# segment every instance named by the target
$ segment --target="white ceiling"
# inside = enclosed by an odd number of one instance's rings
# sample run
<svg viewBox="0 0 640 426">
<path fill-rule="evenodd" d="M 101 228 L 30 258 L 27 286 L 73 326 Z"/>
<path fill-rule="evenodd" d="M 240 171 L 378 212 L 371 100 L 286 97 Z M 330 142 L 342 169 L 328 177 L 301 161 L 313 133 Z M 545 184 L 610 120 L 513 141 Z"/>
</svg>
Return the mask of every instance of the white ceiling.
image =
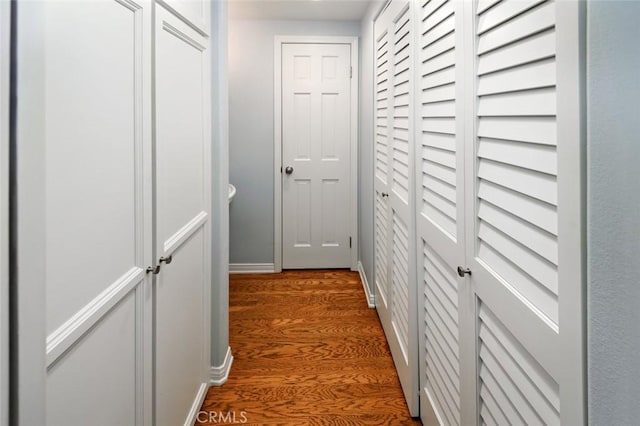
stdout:
<svg viewBox="0 0 640 426">
<path fill-rule="evenodd" d="M 235 19 L 293 20 L 361 20 L 372 2 L 378 2 L 382 0 L 229 0 L 229 18 Z"/>
</svg>

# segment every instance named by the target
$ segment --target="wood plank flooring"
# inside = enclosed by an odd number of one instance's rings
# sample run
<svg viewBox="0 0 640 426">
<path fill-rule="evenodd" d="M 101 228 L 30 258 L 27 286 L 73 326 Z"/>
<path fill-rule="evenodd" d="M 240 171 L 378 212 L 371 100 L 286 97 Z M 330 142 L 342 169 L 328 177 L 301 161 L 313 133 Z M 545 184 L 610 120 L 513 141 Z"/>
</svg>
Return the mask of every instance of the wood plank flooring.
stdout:
<svg viewBox="0 0 640 426">
<path fill-rule="evenodd" d="M 197 424 L 235 424 L 272 425 L 408 425 L 421 423 L 409 415 L 383 332 L 375 311 L 367 307 L 358 273 L 341 271 L 289 271 L 279 274 L 230 275 L 230 344 L 235 358 L 228 382 L 222 386 L 209 388 Z"/>
</svg>

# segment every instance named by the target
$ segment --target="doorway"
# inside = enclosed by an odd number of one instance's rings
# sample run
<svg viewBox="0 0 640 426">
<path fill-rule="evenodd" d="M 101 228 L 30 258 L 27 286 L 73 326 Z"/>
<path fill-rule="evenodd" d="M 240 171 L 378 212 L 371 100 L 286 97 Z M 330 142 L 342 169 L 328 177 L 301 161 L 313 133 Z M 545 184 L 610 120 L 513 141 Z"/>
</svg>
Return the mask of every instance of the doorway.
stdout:
<svg viewBox="0 0 640 426">
<path fill-rule="evenodd" d="M 357 268 L 357 148 L 358 50 L 356 38 L 338 37 L 275 37 L 275 122 L 275 177 L 274 188 L 275 270 L 314 268 Z"/>
</svg>

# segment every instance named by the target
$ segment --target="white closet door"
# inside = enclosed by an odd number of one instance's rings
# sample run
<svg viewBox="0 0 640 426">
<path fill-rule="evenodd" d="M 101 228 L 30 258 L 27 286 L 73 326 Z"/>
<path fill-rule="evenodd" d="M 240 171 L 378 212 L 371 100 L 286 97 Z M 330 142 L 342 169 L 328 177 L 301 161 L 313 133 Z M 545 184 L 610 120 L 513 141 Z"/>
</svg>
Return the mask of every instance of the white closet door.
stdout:
<svg viewBox="0 0 640 426">
<path fill-rule="evenodd" d="M 378 255 L 386 254 L 386 271 L 380 265 L 376 268 L 380 273 L 387 272 L 385 277 L 376 276 L 377 287 L 385 286 L 380 290 L 383 300 L 378 309 L 408 405 L 412 414 L 417 415 L 418 409 L 417 380 L 417 330 L 415 290 L 415 241 L 413 237 L 413 211 L 412 144 L 413 139 L 411 122 L 412 112 L 412 70 L 413 28 L 411 2 L 405 1 L 393 1 L 376 21 L 376 38 L 379 50 L 378 67 L 387 67 L 387 71 L 378 70 L 379 97 L 378 104 L 378 124 L 384 126 L 384 119 L 388 117 L 387 128 L 380 128 L 385 135 L 377 135 L 376 148 L 376 209 L 380 246 Z"/>
<path fill-rule="evenodd" d="M 390 113 L 392 102 L 392 83 L 390 63 L 390 40 L 392 36 L 387 23 L 379 19 L 375 24 L 376 50 L 376 85 L 375 132 L 374 185 L 376 193 L 375 202 L 375 267 L 376 305 L 378 313 L 383 323 L 388 323 L 389 299 L 389 287 L 390 283 L 388 254 L 390 249 L 389 234 L 390 223 L 389 222 L 388 206 L 389 184 L 388 186 L 390 133 L 391 128 Z"/>
<path fill-rule="evenodd" d="M 49 2 L 43 5 L 46 21 L 45 36 L 44 113 L 46 117 L 45 211 L 46 287 L 46 352 L 47 368 L 46 391 L 46 424 L 64 426 L 90 423 L 98 425 L 151 425 L 151 280 L 144 270 L 152 261 L 151 228 L 151 66 L 151 8 L 148 2 L 102 0 L 90 2 Z"/>
<path fill-rule="evenodd" d="M 375 24 L 375 45 L 376 49 L 375 70 L 376 75 L 375 84 L 375 142 L 374 165 L 374 186 L 376 194 L 374 202 L 374 215 L 375 228 L 374 232 L 375 254 L 375 269 L 376 307 L 382 322 L 388 322 L 388 298 L 389 274 L 388 261 L 389 239 L 389 225 L 387 209 L 389 164 L 388 157 L 389 143 L 391 92 L 390 48 L 389 43 L 391 36 L 388 27 L 379 19 Z"/>
<path fill-rule="evenodd" d="M 473 424 L 475 420 L 473 402 L 473 377 L 475 370 L 472 364 L 475 348 L 472 329 L 474 319 L 469 310 L 470 293 L 456 271 L 458 265 L 463 265 L 465 256 L 464 201 L 464 95 L 464 21 L 463 2 L 454 0 L 431 0 L 422 3 L 416 15 L 419 21 L 417 45 L 416 93 L 420 94 L 416 102 L 416 219 L 418 260 L 417 269 L 418 286 L 421 290 L 419 311 L 420 331 L 420 389 L 421 417 L 424 424 Z M 465 353 L 471 355 L 471 363 L 462 358 Z"/>
<path fill-rule="evenodd" d="M 209 94 L 210 75 L 209 71 L 208 40 L 162 7 L 156 7 L 156 255 L 162 259 L 155 283 L 155 391 L 156 425 L 173 426 L 193 422 L 207 387 L 207 367 L 209 363 L 210 257 L 210 214 L 209 209 L 210 185 L 210 158 L 211 152 Z"/>
<path fill-rule="evenodd" d="M 476 65 L 472 80 L 474 117 L 469 117 L 469 142 L 468 187 L 467 256 L 472 274 L 467 280 L 473 289 L 477 336 L 477 379 L 479 420 L 487 424 L 582 424 L 582 370 L 580 311 L 580 260 L 579 167 L 579 132 L 574 120 L 579 107 L 578 99 L 569 89 L 578 78 L 577 65 L 572 69 L 571 61 L 578 57 L 577 46 L 563 50 L 577 34 L 577 6 L 549 1 L 508 1 L 499 3 L 479 2 L 469 17 L 469 27 L 474 29 L 472 48 Z M 568 76 L 566 87 L 559 84 L 563 72 Z M 561 110 L 562 101 L 570 107 Z"/>
</svg>

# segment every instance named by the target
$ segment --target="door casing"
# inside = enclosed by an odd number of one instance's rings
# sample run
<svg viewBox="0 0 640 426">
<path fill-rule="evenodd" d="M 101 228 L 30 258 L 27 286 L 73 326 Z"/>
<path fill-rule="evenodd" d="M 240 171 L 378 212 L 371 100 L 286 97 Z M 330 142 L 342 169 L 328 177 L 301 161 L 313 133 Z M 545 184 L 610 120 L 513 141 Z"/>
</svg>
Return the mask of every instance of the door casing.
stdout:
<svg viewBox="0 0 640 426">
<path fill-rule="evenodd" d="M 351 270 L 357 270 L 358 254 L 357 188 L 358 164 L 358 125 L 359 121 L 358 100 L 359 87 L 358 46 L 358 37 L 312 36 L 275 36 L 274 43 L 274 193 L 274 272 L 282 272 L 282 175 L 281 171 L 282 163 L 282 45 L 288 43 L 311 44 L 347 44 L 351 45 L 352 82 L 351 87 L 351 114 L 352 118 L 350 132 L 350 212 L 351 260 Z"/>
</svg>

